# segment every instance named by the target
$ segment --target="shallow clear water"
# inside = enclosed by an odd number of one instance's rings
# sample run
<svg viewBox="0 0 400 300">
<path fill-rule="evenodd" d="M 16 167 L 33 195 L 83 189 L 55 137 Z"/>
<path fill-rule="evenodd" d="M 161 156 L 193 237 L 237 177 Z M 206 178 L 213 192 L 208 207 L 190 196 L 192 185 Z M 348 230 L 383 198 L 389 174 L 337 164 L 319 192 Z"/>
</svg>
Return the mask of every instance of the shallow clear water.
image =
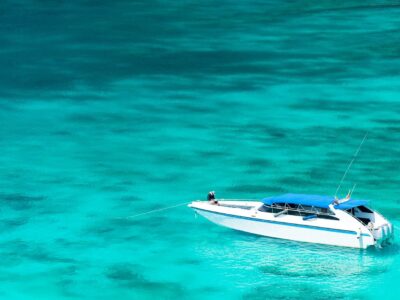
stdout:
<svg viewBox="0 0 400 300">
<path fill-rule="evenodd" d="M 259 198 L 287 192 L 333 195 L 347 165 L 365 133 L 370 133 L 340 192 L 342 196 L 356 183 L 355 197 L 370 199 L 373 206 L 400 228 L 399 172 L 400 104 L 400 3 L 389 1 L 349 1 L 339 4 L 334 1 L 245 1 L 235 4 L 230 1 L 118 1 L 61 3 L 22 0 L 1 2 L 0 103 L 0 205 L 0 297 L 6 299 L 218 299 L 395 299 L 399 292 L 400 243 L 396 241 L 392 247 L 364 251 L 262 238 L 225 229 L 198 218 L 185 206 L 132 220 L 125 217 L 150 210 L 204 198 L 209 190 L 216 190 L 218 198 Z"/>
</svg>

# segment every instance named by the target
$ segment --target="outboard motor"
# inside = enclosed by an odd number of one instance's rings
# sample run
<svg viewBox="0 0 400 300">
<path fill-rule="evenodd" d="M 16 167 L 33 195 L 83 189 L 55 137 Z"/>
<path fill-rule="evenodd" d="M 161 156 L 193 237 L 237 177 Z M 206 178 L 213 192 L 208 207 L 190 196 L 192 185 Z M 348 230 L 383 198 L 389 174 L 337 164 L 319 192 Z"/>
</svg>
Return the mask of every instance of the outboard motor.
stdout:
<svg viewBox="0 0 400 300">
<path fill-rule="evenodd" d="M 391 224 L 385 224 L 378 227 L 379 228 L 374 228 L 373 234 L 375 239 L 376 239 L 378 246 L 380 246 L 391 243 L 393 239 L 393 228 Z"/>
</svg>

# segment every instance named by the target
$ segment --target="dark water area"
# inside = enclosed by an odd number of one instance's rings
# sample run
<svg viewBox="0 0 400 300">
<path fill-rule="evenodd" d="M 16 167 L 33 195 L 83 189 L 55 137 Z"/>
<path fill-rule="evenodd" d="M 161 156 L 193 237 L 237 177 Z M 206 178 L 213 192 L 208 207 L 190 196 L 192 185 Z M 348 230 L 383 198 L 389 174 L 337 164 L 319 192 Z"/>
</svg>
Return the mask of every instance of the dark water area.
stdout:
<svg viewBox="0 0 400 300">
<path fill-rule="evenodd" d="M 400 225 L 399 172 L 400 100 L 400 2 L 392 1 L 250 1 L 234 3 L 230 1 L 86 1 L 62 2 L 21 0 L 0 2 L 0 149 L 0 201 L 1 205 L 0 232 L 0 297 L 7 299 L 176 299 L 304 299 L 393 299 L 398 293 L 399 245 L 364 251 L 298 243 L 253 236 L 218 227 L 198 218 L 185 206 L 133 219 L 128 216 L 205 197 L 209 190 L 216 190 L 219 198 L 259 198 L 288 192 L 332 195 L 364 135 L 369 134 L 339 193 L 343 195 L 357 183 L 354 197 L 370 200 L 372 206 L 390 219 L 397 229 Z"/>
</svg>

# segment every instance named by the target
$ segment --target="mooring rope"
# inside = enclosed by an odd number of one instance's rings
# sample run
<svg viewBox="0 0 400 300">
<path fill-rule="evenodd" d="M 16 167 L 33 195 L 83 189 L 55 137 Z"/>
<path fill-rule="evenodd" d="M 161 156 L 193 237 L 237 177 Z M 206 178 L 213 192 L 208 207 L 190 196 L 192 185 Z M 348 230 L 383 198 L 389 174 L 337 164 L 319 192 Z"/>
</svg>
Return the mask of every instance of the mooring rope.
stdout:
<svg viewBox="0 0 400 300">
<path fill-rule="evenodd" d="M 191 202 L 184 202 L 186 203 L 182 203 L 166 207 L 165 207 L 158 209 L 152 210 L 145 212 L 134 215 L 132 215 L 124 218 L 128 219 L 132 219 L 141 216 L 158 212 L 171 209 L 177 207 L 189 204 Z"/>
</svg>

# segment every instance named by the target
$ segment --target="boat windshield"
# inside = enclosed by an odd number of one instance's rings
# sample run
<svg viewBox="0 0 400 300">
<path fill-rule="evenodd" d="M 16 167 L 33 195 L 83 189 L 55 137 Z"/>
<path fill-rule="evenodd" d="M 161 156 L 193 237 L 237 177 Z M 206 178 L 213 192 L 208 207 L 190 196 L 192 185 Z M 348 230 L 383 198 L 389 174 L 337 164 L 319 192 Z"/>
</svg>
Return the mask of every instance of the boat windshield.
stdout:
<svg viewBox="0 0 400 300">
<path fill-rule="evenodd" d="M 367 207 L 362 205 L 360 206 L 354 207 L 350 209 L 346 210 L 346 212 L 353 216 L 353 217 L 357 219 L 365 225 L 368 225 L 369 222 L 374 222 L 375 220 L 375 216 L 373 211 Z"/>
</svg>

